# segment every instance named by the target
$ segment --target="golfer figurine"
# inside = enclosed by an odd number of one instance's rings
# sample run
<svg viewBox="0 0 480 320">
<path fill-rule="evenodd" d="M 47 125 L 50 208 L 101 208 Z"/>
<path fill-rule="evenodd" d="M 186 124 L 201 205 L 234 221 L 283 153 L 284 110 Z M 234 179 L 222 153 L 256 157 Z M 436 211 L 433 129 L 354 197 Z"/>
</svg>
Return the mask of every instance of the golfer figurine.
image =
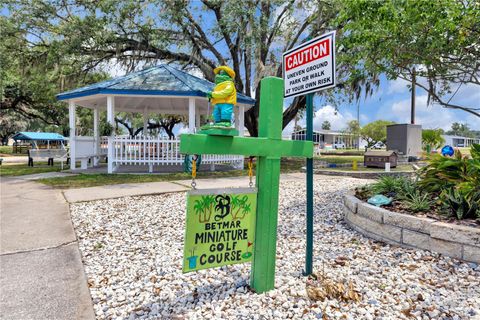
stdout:
<svg viewBox="0 0 480 320">
<path fill-rule="evenodd" d="M 221 66 L 214 69 L 215 77 L 215 86 L 213 91 L 207 93 L 207 97 L 213 106 L 213 113 L 214 123 L 202 127 L 202 132 L 209 134 L 232 135 L 238 135 L 238 131 L 232 128 L 232 115 L 233 109 L 237 101 L 237 94 L 233 80 L 235 76 L 235 72 L 227 66 Z"/>
</svg>

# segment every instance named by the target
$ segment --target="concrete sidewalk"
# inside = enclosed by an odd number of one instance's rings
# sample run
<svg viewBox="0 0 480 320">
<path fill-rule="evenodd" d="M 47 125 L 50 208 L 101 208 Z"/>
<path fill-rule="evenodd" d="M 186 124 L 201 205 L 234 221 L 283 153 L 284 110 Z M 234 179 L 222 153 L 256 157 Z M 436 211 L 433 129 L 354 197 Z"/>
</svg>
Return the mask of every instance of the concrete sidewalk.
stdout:
<svg viewBox="0 0 480 320">
<path fill-rule="evenodd" d="M 80 202 L 123 197 L 128 196 L 134 196 L 156 194 L 185 191 L 191 189 L 189 187 L 171 182 L 147 182 L 149 183 L 126 184 L 118 184 L 84 188 L 63 190 L 65 198 L 69 203 Z"/>
<path fill-rule="evenodd" d="M 60 192 L 33 182 L 1 177 L 0 246 L 0 319 L 94 319 L 94 313 L 81 258 L 70 217 L 69 208 Z"/>
<path fill-rule="evenodd" d="M 191 189 L 191 180 L 180 180 L 168 182 L 157 182 L 130 184 L 122 184 L 64 190 L 65 199 L 70 203 L 90 201 L 123 197 L 128 196 L 137 196 L 187 191 Z M 201 189 L 214 188 L 227 188 L 248 187 L 249 182 L 248 177 L 243 176 L 241 177 L 215 178 L 201 179 L 197 179 L 197 188 Z M 305 181 L 305 173 L 293 173 L 291 174 L 281 174 L 281 181 Z M 255 184 L 255 177 L 253 181 Z"/>
<path fill-rule="evenodd" d="M 26 164 L 28 163 L 28 159 L 27 155 L 23 155 L 21 156 L 0 156 L 0 158 L 3 158 L 3 164 L 22 164 L 20 163 Z"/>
<path fill-rule="evenodd" d="M 55 178 L 72 176 L 76 176 L 78 174 L 75 174 L 67 172 L 44 172 L 46 173 L 41 173 L 25 175 L 15 177 L 15 178 L 23 180 L 36 180 L 48 178 Z"/>
</svg>

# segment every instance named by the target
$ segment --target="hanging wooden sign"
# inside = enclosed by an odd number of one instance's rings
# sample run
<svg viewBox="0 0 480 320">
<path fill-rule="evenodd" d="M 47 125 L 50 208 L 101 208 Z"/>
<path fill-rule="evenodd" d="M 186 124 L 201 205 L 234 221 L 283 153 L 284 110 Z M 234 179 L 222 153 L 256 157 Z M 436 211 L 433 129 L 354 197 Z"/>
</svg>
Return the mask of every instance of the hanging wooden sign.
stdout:
<svg viewBox="0 0 480 320">
<path fill-rule="evenodd" d="M 213 189 L 193 190 L 187 193 L 186 228 L 184 249 L 183 272 L 187 272 L 246 262 L 252 260 L 255 234 L 255 219 L 257 203 L 257 192 L 255 188 L 232 188 L 230 189 Z"/>
</svg>

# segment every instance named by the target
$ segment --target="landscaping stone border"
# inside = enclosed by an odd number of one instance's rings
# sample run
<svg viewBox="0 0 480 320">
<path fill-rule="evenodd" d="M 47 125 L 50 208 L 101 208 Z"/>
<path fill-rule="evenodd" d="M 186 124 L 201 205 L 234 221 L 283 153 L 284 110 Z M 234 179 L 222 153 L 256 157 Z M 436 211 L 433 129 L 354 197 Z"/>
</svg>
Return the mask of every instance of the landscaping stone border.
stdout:
<svg viewBox="0 0 480 320">
<path fill-rule="evenodd" d="M 344 219 L 351 227 L 366 236 L 374 239 L 399 246 L 427 250 L 437 252 L 447 256 L 464 260 L 469 262 L 480 263 L 480 229 L 476 228 L 439 222 L 433 219 L 417 217 L 394 212 L 365 203 L 353 195 L 344 195 Z"/>
<path fill-rule="evenodd" d="M 388 172 L 382 171 L 367 171 L 350 171 L 332 170 L 328 170 L 328 168 L 323 169 L 314 169 L 314 174 L 326 175 L 333 176 L 346 176 L 355 178 L 366 179 L 374 179 L 378 178 L 382 176 L 404 176 L 408 177 L 416 174 L 412 171 L 392 171 Z M 304 172 L 305 170 L 303 167 L 302 169 Z"/>
</svg>

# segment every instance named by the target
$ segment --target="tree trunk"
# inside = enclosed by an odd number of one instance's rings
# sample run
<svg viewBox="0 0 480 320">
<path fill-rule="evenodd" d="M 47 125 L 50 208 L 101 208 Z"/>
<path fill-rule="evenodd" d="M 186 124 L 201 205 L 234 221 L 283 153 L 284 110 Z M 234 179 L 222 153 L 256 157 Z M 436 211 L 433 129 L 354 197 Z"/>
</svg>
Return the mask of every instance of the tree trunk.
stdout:
<svg viewBox="0 0 480 320">
<path fill-rule="evenodd" d="M 254 106 L 245 112 L 245 125 L 249 132 L 252 137 L 258 137 L 258 125 L 259 107 L 261 87 L 259 83 L 256 89 L 255 94 L 255 99 L 256 101 Z M 299 110 L 306 108 L 306 100 L 305 95 L 301 96 L 297 97 L 296 96 L 288 108 L 283 112 L 282 129 L 284 129 L 296 116 Z"/>
</svg>

